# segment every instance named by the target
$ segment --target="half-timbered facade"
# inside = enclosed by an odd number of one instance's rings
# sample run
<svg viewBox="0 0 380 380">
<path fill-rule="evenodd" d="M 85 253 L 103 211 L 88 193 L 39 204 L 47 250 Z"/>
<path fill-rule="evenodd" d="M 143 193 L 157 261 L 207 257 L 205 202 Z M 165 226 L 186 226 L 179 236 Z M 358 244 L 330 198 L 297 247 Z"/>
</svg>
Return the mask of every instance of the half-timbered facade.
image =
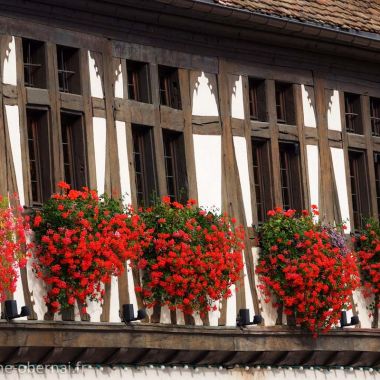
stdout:
<svg viewBox="0 0 380 380">
<path fill-rule="evenodd" d="M 126 303 L 142 304 L 134 289 L 135 278 L 130 270 L 107 286 L 104 304 L 90 304 L 89 319 L 76 309 L 72 322 L 62 322 L 61 315 L 48 315 L 43 299 L 43 286 L 35 277 L 29 264 L 21 273 L 14 299 L 31 307 L 29 321 L 0 322 L 0 365 L 31 362 L 36 364 L 89 363 L 100 377 L 121 378 L 123 366 L 140 366 L 138 370 L 126 367 L 127 375 L 140 379 L 169 376 L 196 377 L 214 376 L 220 365 L 224 378 L 246 378 L 244 369 L 224 370 L 239 366 L 264 379 L 295 377 L 374 378 L 380 366 L 380 334 L 378 317 L 368 316 L 367 303 L 358 291 L 352 298 L 353 312 L 360 316 L 360 329 L 335 330 L 317 340 L 299 330 L 288 328 L 277 311 L 261 300 L 254 271 L 257 249 L 252 238 L 252 227 L 265 221 L 267 211 L 275 206 L 301 209 L 315 203 L 328 223 L 346 221 L 349 233 L 360 229 L 363 217 L 380 215 L 380 6 L 372 2 L 314 1 L 266 1 L 156 0 L 36 1 L 0 1 L 0 103 L 0 193 L 18 192 L 21 204 L 36 209 L 55 191 L 57 182 L 64 180 L 78 188 L 86 185 L 100 192 L 124 196 L 125 202 L 138 206 L 149 204 L 152 193 L 180 200 L 194 197 L 202 207 L 215 207 L 235 216 L 246 228 L 245 271 L 241 290 L 204 319 L 194 316 L 195 326 L 188 326 L 182 314 L 158 309 L 149 311 L 150 324 L 120 325 L 119 307 Z M 264 317 L 264 325 L 240 330 L 236 325 L 236 314 L 241 307 Z M 324 373 L 314 367 L 333 370 Z"/>
</svg>

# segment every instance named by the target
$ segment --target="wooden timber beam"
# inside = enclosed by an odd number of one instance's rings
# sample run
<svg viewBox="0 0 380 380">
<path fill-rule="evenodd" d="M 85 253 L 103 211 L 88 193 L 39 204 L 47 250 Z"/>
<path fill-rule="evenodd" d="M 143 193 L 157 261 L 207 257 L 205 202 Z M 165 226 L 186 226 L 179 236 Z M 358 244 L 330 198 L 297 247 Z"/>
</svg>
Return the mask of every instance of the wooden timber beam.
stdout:
<svg viewBox="0 0 380 380">
<path fill-rule="evenodd" d="M 172 364 L 190 364 L 201 361 L 203 365 L 213 365 L 227 362 L 231 366 L 245 363 L 253 358 L 256 363 L 263 361 L 267 365 L 275 365 L 284 361 L 288 365 L 299 365 L 300 359 L 309 353 L 313 358 L 313 365 L 326 365 L 326 354 L 334 353 L 334 365 L 344 365 L 357 362 L 359 358 L 362 366 L 378 363 L 380 359 L 380 329 L 364 329 L 334 330 L 315 339 L 311 334 L 301 330 L 292 330 L 282 327 L 267 327 L 240 329 L 231 327 L 177 326 L 139 324 L 127 326 L 119 323 L 106 323 L 37 321 L 15 321 L 11 323 L 0 321 L 0 362 L 5 364 L 26 362 L 41 363 L 63 360 L 73 362 L 115 364 L 126 364 L 141 365 L 149 363 Z M 87 350 L 91 350 L 91 355 L 86 355 Z"/>
</svg>

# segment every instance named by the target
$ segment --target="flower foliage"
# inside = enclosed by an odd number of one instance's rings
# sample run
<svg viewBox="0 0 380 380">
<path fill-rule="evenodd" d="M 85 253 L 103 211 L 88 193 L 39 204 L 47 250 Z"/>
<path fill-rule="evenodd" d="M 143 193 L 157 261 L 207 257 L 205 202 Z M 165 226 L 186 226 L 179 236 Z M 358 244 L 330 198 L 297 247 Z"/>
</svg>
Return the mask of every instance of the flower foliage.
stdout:
<svg viewBox="0 0 380 380">
<path fill-rule="evenodd" d="M 130 210 L 124 210 L 120 201 L 109 198 L 105 196 L 99 197 L 96 191 L 85 188 L 81 191 L 73 190 L 64 182 L 59 183 L 62 192 L 53 195 L 51 199 L 45 203 L 42 209 L 34 218 L 34 226 L 36 246 L 34 270 L 37 276 L 44 281 L 48 289 L 45 301 L 50 311 L 55 312 L 69 307 L 77 301 L 85 313 L 88 300 L 101 302 L 104 292 L 102 284 L 110 282 L 111 276 L 118 276 L 123 272 L 125 261 L 136 256 L 141 248 L 139 241 L 143 243 L 144 227 L 139 221 L 139 217 Z"/>
<path fill-rule="evenodd" d="M 355 245 L 358 255 L 358 259 L 359 265 L 363 288 L 363 293 L 364 297 L 375 296 L 375 302 L 370 305 L 370 309 L 373 310 L 380 307 L 380 225 L 378 220 L 372 219 L 368 220 L 360 234 L 354 239 Z"/>
<path fill-rule="evenodd" d="M 256 269 L 261 281 L 260 288 L 268 303 L 272 294 L 284 305 L 284 312 L 288 315 L 295 315 L 296 323 L 307 328 L 315 334 L 327 331 L 339 321 L 341 310 L 350 307 L 349 300 L 352 291 L 359 285 L 358 272 L 354 255 L 348 251 L 343 242 L 343 230 L 339 227 L 325 226 L 313 221 L 313 216 L 318 214 L 317 206 L 312 205 L 312 214 L 305 210 L 298 217 L 295 210 L 284 211 L 280 208 L 267 212 L 270 218 L 261 228 L 261 245 L 262 249 L 259 255 L 259 262 Z"/>
<path fill-rule="evenodd" d="M 142 211 L 140 215 L 147 228 L 151 229 L 153 238 L 147 247 L 133 264 L 141 270 L 142 276 L 141 287 L 136 287 L 137 292 L 141 292 L 145 304 L 149 307 L 156 305 L 167 305 L 171 310 L 178 309 L 189 315 L 197 310 L 202 315 L 213 308 L 213 301 L 231 296 L 230 286 L 239 280 L 243 266 L 242 255 L 244 232 L 242 227 L 235 227 L 229 218 L 210 211 L 206 211 L 195 206 L 195 201 L 189 200 L 186 205 L 176 202 L 171 202 L 169 197 L 164 197 L 162 202 L 158 202 L 153 206 Z"/>
<path fill-rule="evenodd" d="M 17 197 L 9 198 L 0 196 L 0 283 L 0 302 L 3 302 L 11 293 L 15 292 L 18 275 L 18 268 L 23 268 L 26 264 L 27 252 L 31 247 L 26 238 L 26 234 L 29 229 L 29 225 L 27 221 L 22 215 L 22 208 L 10 205 L 9 202 L 17 202 Z"/>
</svg>

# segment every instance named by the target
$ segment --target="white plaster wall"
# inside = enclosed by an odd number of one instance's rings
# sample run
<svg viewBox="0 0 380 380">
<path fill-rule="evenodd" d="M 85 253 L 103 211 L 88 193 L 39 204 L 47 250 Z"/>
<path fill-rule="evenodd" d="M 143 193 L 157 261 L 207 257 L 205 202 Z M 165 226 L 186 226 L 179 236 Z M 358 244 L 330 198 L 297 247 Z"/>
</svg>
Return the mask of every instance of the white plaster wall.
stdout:
<svg viewBox="0 0 380 380">
<path fill-rule="evenodd" d="M 100 302 L 92 301 L 88 301 L 87 304 L 87 312 L 90 316 L 91 323 L 92 322 L 100 322 L 100 318 L 102 313 L 102 305 Z M 101 288 L 104 289 L 104 284 L 101 284 Z M 120 322 L 120 320 L 117 321 Z"/>
<path fill-rule="evenodd" d="M 16 268 L 17 278 L 16 286 L 16 290 L 13 295 L 14 299 L 17 301 L 18 305 L 18 307 L 25 305 L 25 299 L 24 297 L 22 283 L 20 273 L 20 269 L 18 268 Z M 28 318 L 24 317 L 22 318 L 19 319 L 25 320 Z"/>
<path fill-rule="evenodd" d="M 15 40 L 14 36 L 12 36 L 7 48 L 6 53 L 3 64 L 3 83 L 13 85 L 17 85 L 16 59 L 16 51 Z"/>
<path fill-rule="evenodd" d="M 194 80 L 195 86 L 193 90 L 192 111 L 192 115 L 203 116 L 219 116 L 216 100 L 216 80 L 214 75 L 210 74 L 205 74 L 203 71 L 200 76 L 199 76 Z M 191 76 L 198 75 L 196 72 L 192 72 Z"/>
<path fill-rule="evenodd" d="M 115 74 L 116 78 L 114 86 L 114 96 L 118 98 L 123 98 L 124 96 L 123 82 L 123 78 L 122 67 L 120 63 L 118 67 L 115 71 Z"/>
<path fill-rule="evenodd" d="M 357 313 L 360 320 L 360 327 L 365 328 L 371 328 L 373 319 L 374 318 L 370 317 L 370 312 L 367 308 L 372 301 L 373 303 L 374 297 L 366 299 L 363 296 L 361 289 L 354 291 L 353 296 L 353 300 L 356 306 Z"/>
<path fill-rule="evenodd" d="M 307 127 L 311 127 L 315 128 L 317 127 L 316 123 L 315 100 L 314 88 L 313 86 L 309 86 L 301 85 L 302 93 L 303 112 L 304 116 L 304 125 Z"/>
<path fill-rule="evenodd" d="M 101 117 L 93 117 L 93 132 L 94 140 L 95 160 L 96 170 L 97 190 L 99 194 L 103 194 L 105 187 L 105 175 L 106 153 L 106 119 Z"/>
<path fill-rule="evenodd" d="M 126 267 L 127 272 L 128 290 L 129 297 L 130 303 L 132 303 L 134 306 L 134 310 L 138 310 L 138 308 L 135 290 L 134 291 L 135 287 L 132 271 L 132 270 L 130 266 L 130 262 L 128 260 Z"/>
<path fill-rule="evenodd" d="M 93 130 L 94 142 L 95 160 L 96 176 L 97 186 L 97 190 L 99 194 L 103 194 L 105 190 L 105 176 L 106 154 L 106 119 L 99 117 L 93 117 Z M 102 311 L 102 305 L 97 302 L 88 302 L 88 306 L 87 310 L 88 314 L 90 314 L 92 322 L 99 322 Z"/>
<path fill-rule="evenodd" d="M 199 205 L 209 209 L 215 206 L 217 208 L 221 211 L 221 157 L 221 136 L 217 135 L 200 135 L 194 134 L 193 137 L 197 184 L 198 196 Z"/>
<path fill-rule="evenodd" d="M 319 150 L 317 145 L 307 145 L 307 161 L 308 173 L 309 185 L 310 199 L 310 203 L 319 206 Z"/>
<path fill-rule="evenodd" d="M 272 296 L 270 303 L 265 303 L 264 298 L 261 293 L 259 289 L 258 292 L 258 296 L 260 304 L 262 311 L 261 315 L 264 318 L 265 326 L 273 326 L 276 324 L 277 314 L 277 309 L 273 307 L 273 303 L 274 301 Z M 255 268 L 258 264 L 259 248 L 255 247 L 252 250 L 254 261 Z M 255 274 L 255 281 L 256 285 L 257 285 L 261 284 L 256 273 Z"/>
<path fill-rule="evenodd" d="M 85 369 L 79 368 L 78 372 L 70 374 L 68 370 L 64 368 L 60 369 L 54 368 L 46 369 L 44 374 L 29 373 L 26 365 L 25 367 L 18 370 L 14 370 L 10 373 L 2 375 L 5 380 L 36 380 L 41 379 L 78 380 L 83 379 L 112 380 L 121 379 L 146 380 L 150 379 L 175 380 L 179 378 L 182 380 L 205 380 L 217 377 L 222 380 L 288 380 L 292 379 L 299 380 L 309 379 L 316 380 L 375 380 L 380 378 L 378 372 L 361 371 L 360 369 L 352 370 L 333 369 L 329 371 L 325 370 L 305 369 L 275 369 L 241 368 L 230 370 L 214 368 L 210 369 L 202 368 L 195 369 L 191 368 L 187 369 L 183 368 L 166 368 L 162 369 L 158 367 L 154 368 L 145 367 L 131 368 L 117 368 L 113 369 L 107 368 L 97 368 Z M 39 368 L 40 371 L 44 370 Z"/>
<path fill-rule="evenodd" d="M 102 78 L 101 77 L 99 72 L 99 68 L 96 65 L 95 59 L 91 56 L 91 52 L 89 50 L 88 52 L 88 58 L 89 68 L 90 82 L 91 96 L 99 98 L 103 98 Z"/>
<path fill-rule="evenodd" d="M 344 159 L 344 154 L 343 149 L 331 147 L 331 153 L 333 165 L 333 168 L 338 195 L 339 202 L 341 215 L 342 219 L 346 223 L 347 227 L 346 233 L 350 233 L 351 229 L 349 214 L 349 208 L 347 188 L 346 175 L 346 171 Z"/>
<path fill-rule="evenodd" d="M 252 218 L 251 190 L 249 176 L 248 159 L 246 138 L 239 136 L 234 136 L 233 138 L 235 153 L 238 169 L 241 187 L 243 199 L 243 202 L 245 213 L 246 222 L 248 226 L 251 226 L 253 221 Z"/>
<path fill-rule="evenodd" d="M 244 119 L 244 107 L 243 94 L 242 77 L 240 76 L 234 76 L 236 75 L 232 76 L 232 77 L 234 81 L 233 93 L 231 95 L 231 116 L 234 118 L 240 119 Z"/>
<path fill-rule="evenodd" d="M 251 320 L 255 314 L 258 314 L 259 310 L 255 310 L 254 308 L 253 301 L 253 296 L 251 291 L 248 277 L 247 272 L 247 268 L 246 263 L 245 256 L 243 253 L 243 260 L 244 266 L 243 271 L 244 285 L 244 289 L 240 289 L 240 291 L 244 291 L 245 293 L 246 303 L 246 307 L 250 310 L 250 314 Z M 257 248 L 252 246 L 250 255 L 251 254 L 254 260 L 254 255 L 258 254 L 257 253 Z"/>
<path fill-rule="evenodd" d="M 227 300 L 226 307 L 227 312 L 226 315 L 226 325 L 229 326 L 236 326 L 236 315 L 237 317 L 236 308 L 236 286 L 232 285 L 230 289 L 232 294 Z M 220 302 L 220 312 L 222 309 L 222 305 Z M 240 289 L 239 291 L 244 291 L 244 289 Z"/>
<path fill-rule="evenodd" d="M 131 188 L 129 168 L 129 164 L 127 146 L 126 127 L 125 122 L 121 121 L 116 121 L 117 146 L 118 148 L 119 173 L 120 177 L 121 192 L 123 196 L 123 200 L 125 205 L 131 204 Z"/>
<path fill-rule="evenodd" d="M 221 181 L 221 136 L 217 135 L 200 135 L 194 134 L 193 137 L 197 184 L 198 196 L 198 202 L 200 206 L 209 209 L 216 207 L 220 212 L 222 204 L 221 195 L 222 191 L 221 186 L 222 182 Z M 209 313 L 210 323 L 212 325 L 217 325 L 220 313 L 217 311 Z"/>
<path fill-rule="evenodd" d="M 17 187 L 18 194 L 21 206 L 25 205 L 24 183 L 23 176 L 23 164 L 21 150 L 21 138 L 20 134 L 19 113 L 19 109 L 17 105 L 13 106 L 5 105 L 5 113 L 6 115 L 9 134 L 14 167 L 15 171 Z"/>
<path fill-rule="evenodd" d="M 113 275 L 111 279 L 110 300 L 110 317 L 109 321 L 112 322 L 120 322 L 120 315 L 119 313 L 120 309 L 119 300 L 118 281 L 118 277 L 114 276 Z"/>
<path fill-rule="evenodd" d="M 335 90 L 326 90 L 325 94 L 328 101 L 327 104 L 328 129 L 333 130 L 341 131 L 342 127 L 341 120 L 340 108 L 339 91 Z"/>
</svg>

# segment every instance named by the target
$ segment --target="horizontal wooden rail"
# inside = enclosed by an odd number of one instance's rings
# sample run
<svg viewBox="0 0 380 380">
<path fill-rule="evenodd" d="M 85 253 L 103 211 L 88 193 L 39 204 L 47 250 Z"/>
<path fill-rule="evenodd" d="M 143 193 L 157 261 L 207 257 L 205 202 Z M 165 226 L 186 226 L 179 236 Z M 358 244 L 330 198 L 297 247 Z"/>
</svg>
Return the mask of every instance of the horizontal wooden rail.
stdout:
<svg viewBox="0 0 380 380">
<path fill-rule="evenodd" d="M 151 364 L 182 365 L 218 365 L 233 366 L 237 364 L 244 365 L 311 365 L 380 367 L 380 329 L 335 329 L 314 339 L 310 333 L 295 328 L 273 327 L 251 327 L 242 329 L 231 327 L 215 327 L 155 325 L 138 323 L 129 326 L 118 323 L 56 322 L 34 321 L 0 322 L 0 363 L 5 364 L 27 363 L 42 364 L 72 363 L 144 365 Z"/>
</svg>

